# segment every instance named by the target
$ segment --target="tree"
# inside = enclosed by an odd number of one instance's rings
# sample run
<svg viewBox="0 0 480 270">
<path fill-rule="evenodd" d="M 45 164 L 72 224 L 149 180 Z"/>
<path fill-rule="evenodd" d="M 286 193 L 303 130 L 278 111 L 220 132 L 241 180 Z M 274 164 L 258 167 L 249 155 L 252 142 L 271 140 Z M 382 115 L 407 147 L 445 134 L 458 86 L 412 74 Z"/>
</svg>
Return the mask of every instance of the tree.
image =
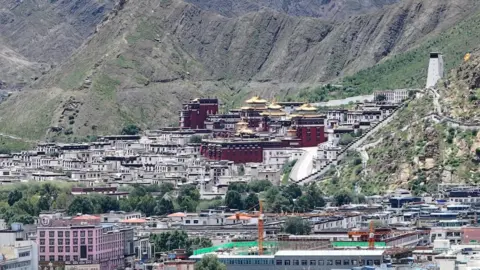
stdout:
<svg viewBox="0 0 480 270">
<path fill-rule="evenodd" d="M 352 203 L 354 199 L 352 192 L 345 189 L 341 189 L 334 197 L 334 201 L 336 206 L 341 206 L 343 205 Z"/>
<path fill-rule="evenodd" d="M 65 193 L 61 193 L 61 195 L 60 193 L 55 201 L 54 200 L 53 207 L 56 209 L 67 209 L 70 199 L 70 197 Z"/>
<path fill-rule="evenodd" d="M 38 207 L 40 211 L 46 210 L 50 210 L 51 201 L 50 197 L 47 196 L 49 195 L 45 195 L 40 197 L 38 203 Z"/>
<path fill-rule="evenodd" d="M 280 193 L 279 189 L 275 186 L 271 186 L 265 193 L 265 197 L 267 204 L 273 204 L 274 200 L 275 202 L 276 196 Z"/>
<path fill-rule="evenodd" d="M 18 201 L 21 199 L 22 199 L 23 193 L 16 189 L 9 192 L 8 197 L 8 203 L 11 207 L 12 206 Z"/>
<path fill-rule="evenodd" d="M 123 128 L 121 132 L 122 135 L 135 135 L 139 134 L 140 130 L 141 129 L 137 126 L 133 124 L 130 124 L 124 127 Z"/>
<path fill-rule="evenodd" d="M 256 208 L 254 209 L 258 210 L 259 208 L 259 200 L 258 196 L 254 193 L 250 193 L 245 199 L 243 204 L 244 208 L 244 209 L 248 210 Z"/>
<path fill-rule="evenodd" d="M 253 192 L 257 193 L 262 192 L 269 189 L 272 185 L 272 184 L 270 181 L 266 180 L 254 180 L 248 183 L 248 189 Z"/>
<path fill-rule="evenodd" d="M 285 197 L 289 197 L 293 199 L 295 199 L 302 195 L 302 191 L 299 185 L 295 183 L 294 183 L 287 186 L 283 189 L 283 193 Z"/>
<path fill-rule="evenodd" d="M 230 191 L 235 191 L 239 193 L 243 193 L 247 192 L 248 188 L 248 185 L 246 183 L 238 182 L 234 182 L 229 184 L 228 189 Z"/>
<path fill-rule="evenodd" d="M 339 145 L 340 145 L 344 146 L 349 144 L 353 142 L 355 139 L 351 134 L 347 133 L 342 135 L 339 141 Z"/>
<path fill-rule="evenodd" d="M 324 207 L 326 203 L 323 197 L 323 195 L 318 186 L 316 183 L 311 183 L 307 188 L 305 196 L 308 198 L 310 209 L 314 209 L 317 207 Z"/>
<path fill-rule="evenodd" d="M 184 199 L 185 200 L 187 196 L 190 200 L 197 202 L 200 200 L 200 194 L 198 190 L 195 186 L 191 185 L 183 185 L 180 189 L 178 196 L 178 201 L 180 205 Z"/>
<path fill-rule="evenodd" d="M 119 206 L 121 211 L 129 212 L 134 211 L 132 210 L 136 208 L 132 206 L 129 199 L 121 199 L 119 202 Z"/>
<path fill-rule="evenodd" d="M 299 217 L 289 217 L 285 222 L 285 223 L 282 229 L 284 232 L 295 235 L 307 235 L 310 233 L 311 229 L 310 223 L 306 220 L 303 219 Z"/>
<path fill-rule="evenodd" d="M 162 199 L 158 201 L 154 211 L 156 215 L 163 215 L 170 214 L 174 212 L 174 206 L 171 200 L 165 199 L 162 198 Z"/>
<path fill-rule="evenodd" d="M 287 198 L 281 194 L 277 194 L 277 195 L 275 198 L 275 199 L 271 205 L 271 210 L 276 213 L 286 212 L 290 212 L 291 210 L 292 202 Z"/>
<path fill-rule="evenodd" d="M 86 196 L 76 196 L 68 208 L 67 211 L 69 215 L 75 215 L 80 213 L 83 214 L 93 214 L 94 212 L 94 207 L 90 199 Z"/>
<path fill-rule="evenodd" d="M 202 137 L 197 135 L 194 135 L 190 137 L 189 142 L 190 143 L 194 144 L 198 144 L 202 143 Z"/>
<path fill-rule="evenodd" d="M 188 196 L 183 196 L 181 202 L 179 199 L 179 203 L 181 210 L 182 210 L 190 212 L 195 212 L 198 205 L 198 201 L 193 200 L 192 198 Z"/>
<path fill-rule="evenodd" d="M 24 198 L 14 204 L 13 207 L 16 213 L 18 214 L 23 213 L 27 214 L 31 216 L 37 216 L 39 213 L 38 201 L 37 203 L 34 203 L 31 199 Z"/>
<path fill-rule="evenodd" d="M 93 194 L 88 196 L 92 203 L 94 207 L 94 213 L 106 213 L 112 211 L 118 211 L 120 208 L 119 202 L 115 199 L 109 196 L 97 194 Z"/>
<path fill-rule="evenodd" d="M 311 202 L 309 201 L 309 197 L 305 195 L 301 195 L 295 202 L 295 211 L 305 213 L 303 212 L 308 212 L 312 210 L 314 209 L 312 208 L 311 207 Z"/>
<path fill-rule="evenodd" d="M 17 222 L 25 224 L 34 224 L 35 220 L 33 216 L 29 215 L 15 215 L 10 220 L 9 219 L 10 223 Z"/>
<path fill-rule="evenodd" d="M 137 184 L 133 186 L 134 188 L 130 193 L 130 197 L 142 197 L 146 195 L 147 195 L 147 191 L 145 187 L 141 185 L 137 185 Z"/>
<path fill-rule="evenodd" d="M 229 190 L 226 194 L 225 199 L 225 205 L 230 208 L 233 209 L 243 209 L 243 202 L 241 196 L 239 192 L 233 190 Z"/>
<path fill-rule="evenodd" d="M 226 270 L 227 268 L 225 264 L 220 263 L 215 255 L 204 255 L 201 260 L 195 264 L 195 270 Z"/>
<path fill-rule="evenodd" d="M 150 195 L 146 195 L 140 199 L 140 201 L 137 206 L 136 210 L 140 211 L 146 215 L 147 216 L 151 216 L 155 213 L 155 209 L 157 205 L 157 204 L 154 198 Z"/>
</svg>

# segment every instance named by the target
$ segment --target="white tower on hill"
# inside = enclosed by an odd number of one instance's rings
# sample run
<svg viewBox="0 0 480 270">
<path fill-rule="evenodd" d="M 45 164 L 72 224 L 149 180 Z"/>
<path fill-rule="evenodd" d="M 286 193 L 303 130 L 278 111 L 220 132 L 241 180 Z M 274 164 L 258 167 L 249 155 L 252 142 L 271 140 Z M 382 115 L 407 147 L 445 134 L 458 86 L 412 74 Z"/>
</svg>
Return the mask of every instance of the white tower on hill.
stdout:
<svg viewBox="0 0 480 270">
<path fill-rule="evenodd" d="M 437 52 L 433 52 L 431 53 L 430 54 L 430 59 L 429 64 L 427 81 L 426 88 L 430 88 L 434 87 L 439 80 L 444 77 L 444 68 L 443 55 Z"/>
</svg>

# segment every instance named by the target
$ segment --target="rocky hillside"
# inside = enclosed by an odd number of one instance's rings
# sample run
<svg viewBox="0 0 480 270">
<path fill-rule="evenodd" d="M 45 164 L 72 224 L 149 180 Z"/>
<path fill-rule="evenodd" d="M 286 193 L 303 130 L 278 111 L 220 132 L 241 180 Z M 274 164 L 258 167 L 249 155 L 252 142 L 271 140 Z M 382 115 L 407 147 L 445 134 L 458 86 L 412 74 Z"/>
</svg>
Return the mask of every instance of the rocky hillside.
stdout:
<svg viewBox="0 0 480 270">
<path fill-rule="evenodd" d="M 350 157 L 344 161 L 339 175 L 324 183 L 326 189 L 333 192 L 341 186 L 348 186 L 353 188 L 356 183 L 365 194 L 373 194 L 384 193 L 399 188 L 407 188 L 417 194 L 436 190 L 438 183 L 459 182 L 478 184 L 480 180 L 480 129 L 479 117 L 480 113 L 479 101 L 480 75 L 480 52 L 476 51 L 472 54 L 471 58 L 456 69 L 449 73 L 448 77 L 438 85 L 439 103 L 435 102 L 436 96 L 434 92 L 426 93 L 423 97 L 410 102 L 406 108 L 385 128 L 370 141 L 367 145 L 374 142 L 363 157 L 368 159 L 366 167 L 362 165 L 362 154 L 353 152 Z M 435 104 L 440 104 L 442 115 L 439 115 Z M 430 117 L 432 113 L 438 114 L 435 118 Z"/>
<path fill-rule="evenodd" d="M 295 1 L 287 0 L 258 0 L 254 1 L 222 0 L 211 0 L 207 1 L 201 0 L 188 0 L 187 2 L 191 3 L 203 9 L 214 11 L 224 16 L 233 17 L 244 15 L 247 13 L 257 12 L 263 9 L 270 9 L 293 16 L 314 17 L 324 18 L 330 20 L 341 20 L 349 17 L 349 16 L 375 12 L 387 5 L 399 2 L 401 0 L 312 0 L 299 0 Z"/>
<path fill-rule="evenodd" d="M 127 123 L 137 123 L 143 128 L 156 128 L 165 124 L 177 124 L 177 111 L 181 102 L 194 96 L 216 95 L 229 102 L 236 102 L 253 91 L 270 97 L 295 91 L 368 67 L 409 49 L 477 11 L 480 5 L 474 0 L 450 1 L 405 0 L 370 14 L 354 16 L 335 22 L 319 18 L 293 16 L 268 8 L 232 17 L 223 16 L 217 12 L 178 0 L 128 1 L 98 26 L 97 32 L 80 47 L 71 58 L 40 79 L 30 89 L 11 97 L 0 105 L 0 131 L 29 138 L 84 139 L 86 135 L 98 135 L 118 131 Z M 391 1 L 371 1 L 383 4 Z"/>
<path fill-rule="evenodd" d="M 111 10 L 114 6 L 114 0 L 25 0 L 21 1 L 11 0 L 0 0 L 0 82 L 0 88 L 18 89 L 34 80 L 71 55 L 88 37 L 94 33 L 97 26 Z"/>
</svg>

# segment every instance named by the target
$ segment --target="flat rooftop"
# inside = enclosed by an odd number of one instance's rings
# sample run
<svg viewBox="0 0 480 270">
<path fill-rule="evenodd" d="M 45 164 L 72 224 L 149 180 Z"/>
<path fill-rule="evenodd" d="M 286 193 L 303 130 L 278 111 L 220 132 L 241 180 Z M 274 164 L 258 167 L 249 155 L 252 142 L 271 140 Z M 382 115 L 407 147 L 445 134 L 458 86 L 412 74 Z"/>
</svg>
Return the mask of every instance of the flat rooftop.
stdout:
<svg viewBox="0 0 480 270">
<path fill-rule="evenodd" d="M 385 251 L 383 250 L 361 250 L 356 249 L 352 250 L 282 250 L 277 252 L 274 256 L 382 256 Z"/>
</svg>

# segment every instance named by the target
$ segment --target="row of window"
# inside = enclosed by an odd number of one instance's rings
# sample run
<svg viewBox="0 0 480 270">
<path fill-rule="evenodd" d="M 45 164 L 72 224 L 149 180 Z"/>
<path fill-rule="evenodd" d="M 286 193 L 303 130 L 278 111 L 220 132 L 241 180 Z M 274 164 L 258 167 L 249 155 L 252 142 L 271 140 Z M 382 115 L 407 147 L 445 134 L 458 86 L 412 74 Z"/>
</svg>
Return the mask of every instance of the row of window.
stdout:
<svg viewBox="0 0 480 270">
<path fill-rule="evenodd" d="M 348 266 L 350 265 L 355 266 L 360 264 L 361 265 L 380 265 L 380 260 L 354 260 L 345 259 L 341 260 L 288 260 L 276 260 L 276 265 L 300 265 L 304 266 L 309 265 L 343 265 Z"/>
<path fill-rule="evenodd" d="M 71 249 L 70 246 L 65 246 L 65 248 L 62 246 L 58 246 L 57 248 L 57 252 L 70 252 Z M 49 246 L 49 252 L 53 253 L 54 251 L 55 253 L 55 246 Z M 46 250 L 45 246 L 40 246 L 40 252 L 45 252 Z M 78 252 L 78 246 L 73 246 L 73 252 Z M 88 246 L 88 250 L 89 252 L 93 252 L 93 246 Z"/>
<path fill-rule="evenodd" d="M 19 257 L 26 257 L 30 256 L 30 252 L 28 251 L 24 252 L 20 252 L 19 254 Z"/>
<path fill-rule="evenodd" d="M 63 245 L 64 243 L 65 242 L 65 245 L 70 245 L 71 242 L 70 239 L 61 239 L 57 239 L 58 246 L 59 245 Z M 49 243 L 50 246 L 55 245 L 55 239 L 49 239 L 48 243 Z M 85 239 L 86 238 L 81 238 L 79 243 L 83 245 L 86 244 Z M 76 245 L 78 245 L 79 240 L 76 238 L 73 239 L 73 244 Z M 40 245 L 45 245 L 46 242 L 45 239 L 40 239 Z M 91 245 L 93 244 L 93 238 L 88 238 L 88 244 Z"/>
<path fill-rule="evenodd" d="M 57 231 L 57 237 L 59 238 L 63 238 L 65 234 L 66 239 L 70 237 L 70 231 Z M 54 238 L 55 236 L 55 231 L 49 231 L 49 236 L 50 238 Z M 93 231 L 89 230 L 88 233 L 88 237 L 93 237 Z M 45 231 L 40 231 L 40 237 L 45 237 Z M 78 231 L 73 231 L 73 237 L 78 237 Z M 80 231 L 80 237 L 85 237 L 85 231 Z"/>
<path fill-rule="evenodd" d="M 16 269 L 18 268 L 31 266 L 31 261 L 24 261 L 22 262 L 18 262 L 4 265 L 2 269 L 6 269 L 4 270 L 11 269 Z"/>
<path fill-rule="evenodd" d="M 55 256 L 51 255 L 50 257 L 49 255 L 48 261 L 52 262 L 57 261 L 63 262 L 64 261 L 68 262 L 72 260 L 70 259 L 73 259 L 73 261 L 79 261 L 79 256 L 77 255 L 72 255 L 74 256 L 67 255 L 65 256 L 61 255 Z M 40 261 L 45 261 L 46 257 L 44 256 L 40 256 Z M 88 255 L 87 258 L 89 260 L 93 260 L 93 255 Z"/>
</svg>

